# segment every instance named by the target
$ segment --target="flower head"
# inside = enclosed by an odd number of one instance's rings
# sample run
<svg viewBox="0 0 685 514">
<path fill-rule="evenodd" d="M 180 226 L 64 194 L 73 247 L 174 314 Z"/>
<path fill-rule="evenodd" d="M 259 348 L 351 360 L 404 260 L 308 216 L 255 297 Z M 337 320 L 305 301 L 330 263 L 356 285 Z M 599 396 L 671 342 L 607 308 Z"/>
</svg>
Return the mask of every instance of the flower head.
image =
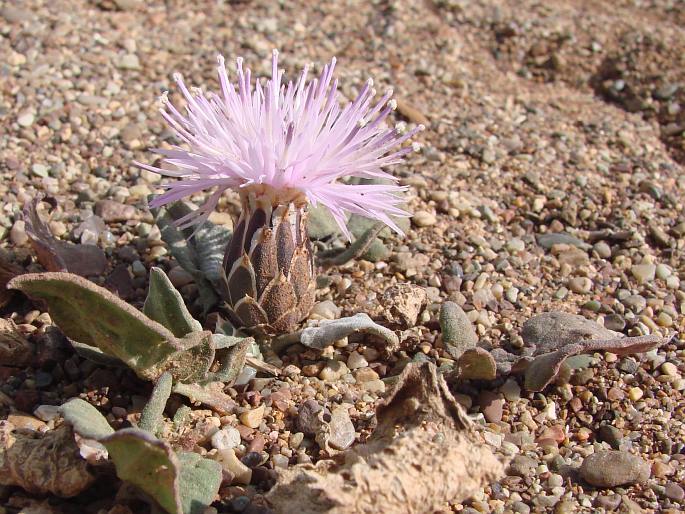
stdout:
<svg viewBox="0 0 685 514">
<path fill-rule="evenodd" d="M 353 177 L 397 180 L 382 168 L 397 163 L 415 147 L 401 145 L 424 127 L 404 131 L 404 124 L 389 128 L 384 121 L 396 106 L 389 90 L 378 101 L 372 102 L 376 93 L 370 78 L 354 100 L 343 106 L 339 103 L 337 81 L 333 79 L 335 59 L 325 66 L 319 77 L 307 82 L 308 66 L 304 68 L 296 83 L 282 84 L 283 70 L 278 70 L 278 52 L 273 50 L 272 75 L 264 84 L 259 79 L 252 85 L 250 68 L 244 68 L 242 58 L 237 59 L 235 84 L 229 80 L 223 57 L 217 57 L 221 94 L 205 93 L 199 89 L 189 90 L 179 74 L 173 76 L 187 103 L 185 113 L 180 112 L 163 94 L 161 113 L 171 129 L 189 148 L 155 149 L 167 162 L 177 168 L 173 171 L 138 163 L 141 168 L 181 179 L 164 185 L 167 191 L 153 200 L 152 207 L 158 207 L 201 191 L 215 190 L 203 205 L 180 223 L 186 226 L 204 222 L 216 206 L 222 193 L 232 188 L 243 194 L 271 195 L 275 203 L 284 202 L 323 204 L 329 209 L 343 232 L 349 237 L 346 225 L 346 214 L 353 213 L 381 221 L 401 233 L 391 216 L 408 216 L 399 206 L 404 188 L 395 184 L 345 184 L 341 179 Z"/>
</svg>

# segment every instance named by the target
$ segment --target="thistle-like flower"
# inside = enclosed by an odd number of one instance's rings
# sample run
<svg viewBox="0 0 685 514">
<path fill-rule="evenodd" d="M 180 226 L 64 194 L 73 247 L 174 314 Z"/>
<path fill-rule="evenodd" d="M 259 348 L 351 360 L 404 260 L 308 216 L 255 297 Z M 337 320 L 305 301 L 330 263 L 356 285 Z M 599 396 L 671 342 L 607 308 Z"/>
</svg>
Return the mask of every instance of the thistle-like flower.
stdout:
<svg viewBox="0 0 685 514">
<path fill-rule="evenodd" d="M 138 163 L 144 169 L 180 179 L 163 185 L 168 190 L 153 200 L 151 207 L 158 207 L 199 192 L 214 190 L 205 203 L 178 224 L 183 227 L 203 223 L 216 207 L 221 196 L 228 188 L 237 191 L 241 197 L 242 211 L 225 254 L 226 300 L 238 324 L 275 333 L 290 330 L 309 313 L 313 299 L 313 263 L 305 221 L 307 206 L 322 204 L 329 209 L 343 233 L 350 238 L 346 225 L 347 215 L 353 213 L 383 222 L 397 232 L 402 233 L 391 217 L 409 215 L 401 208 L 403 187 L 393 184 L 346 184 L 343 179 L 353 177 L 397 180 L 381 168 L 398 163 L 414 146 L 400 147 L 423 126 L 406 131 L 403 123 L 389 129 L 385 121 L 396 105 L 389 90 L 374 104 L 373 80 L 368 80 L 355 100 L 343 106 L 339 104 L 337 80 L 333 80 L 335 59 L 326 65 L 318 78 L 307 81 L 308 67 L 304 69 L 295 83 L 282 84 L 283 70 L 278 70 L 278 53 L 273 51 L 271 79 L 257 80 L 253 87 L 250 69 L 244 69 L 242 59 L 236 59 L 236 84 L 229 81 L 223 57 L 218 56 L 219 94 L 189 91 L 179 73 L 174 78 L 187 103 L 185 113 L 180 112 L 163 94 L 161 113 L 171 129 L 188 146 L 154 150 L 164 157 L 164 161 L 175 166 L 174 171 Z"/>
</svg>

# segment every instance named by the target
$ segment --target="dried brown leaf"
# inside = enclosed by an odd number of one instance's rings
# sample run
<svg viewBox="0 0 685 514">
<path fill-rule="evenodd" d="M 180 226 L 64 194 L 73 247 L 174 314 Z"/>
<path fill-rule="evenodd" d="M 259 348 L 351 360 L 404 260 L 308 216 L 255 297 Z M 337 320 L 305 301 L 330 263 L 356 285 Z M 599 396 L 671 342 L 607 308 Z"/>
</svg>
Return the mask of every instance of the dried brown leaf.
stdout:
<svg viewBox="0 0 685 514">
<path fill-rule="evenodd" d="M 107 262 L 104 252 L 98 247 L 94 245 L 74 244 L 56 239 L 52 234 L 49 228 L 38 215 L 37 208 L 41 198 L 36 198 L 30 202 L 26 203 L 23 210 L 26 232 L 39 261 L 47 271 L 68 271 L 83 276 L 101 275 L 107 267 Z"/>
<path fill-rule="evenodd" d="M 16 366 L 19 367 L 27 365 L 32 359 L 34 350 L 33 346 L 24 336 L 12 320 L 0 318 L 0 365 Z"/>
<path fill-rule="evenodd" d="M 589 353 L 597 351 L 606 351 L 621 355 L 646 352 L 667 342 L 671 338 L 665 338 L 655 335 L 647 335 L 645 336 L 616 338 L 599 340 L 581 339 L 577 343 L 568 344 L 558 350 L 540 355 L 530 362 L 525 373 L 525 387 L 530 391 L 536 392 L 541 391 L 556 379 L 565 360 L 571 356 L 583 353 Z"/>
<path fill-rule="evenodd" d="M 21 434 L 15 434 L 11 445 L 4 450 L 0 448 L 0 484 L 18 486 L 32 494 L 45 494 L 49 493 L 62 497 L 73 497 L 89 487 L 94 480 L 94 476 L 88 471 L 86 461 L 81 457 L 70 425 L 64 425 L 38 438 Z"/>
<path fill-rule="evenodd" d="M 470 429 L 468 419 L 431 363 L 412 363 L 406 367 L 396 386 L 377 411 L 378 425 L 366 444 L 344 452 L 345 462 L 341 464 L 321 460 L 316 466 L 299 465 L 279 472 L 279 481 L 266 497 L 275 511 L 284 514 L 305 512 L 334 514 L 369 513 L 403 514 L 431 512 L 440 508 L 447 502 L 463 500 L 503 473 L 503 466 L 487 448 L 479 443 Z"/>
</svg>

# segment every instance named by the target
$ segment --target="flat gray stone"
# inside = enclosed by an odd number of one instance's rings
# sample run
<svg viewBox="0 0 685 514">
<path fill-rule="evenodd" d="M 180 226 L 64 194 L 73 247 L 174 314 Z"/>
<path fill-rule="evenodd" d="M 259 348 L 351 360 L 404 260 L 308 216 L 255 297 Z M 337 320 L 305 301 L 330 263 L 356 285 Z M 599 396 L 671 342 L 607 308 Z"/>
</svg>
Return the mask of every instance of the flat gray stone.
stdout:
<svg viewBox="0 0 685 514">
<path fill-rule="evenodd" d="M 612 450 L 598 451 L 584 459 L 579 471 L 581 477 L 588 483 L 597 487 L 608 488 L 645 482 L 649 478 L 651 470 L 649 464 L 639 457 L 627 452 Z"/>
</svg>

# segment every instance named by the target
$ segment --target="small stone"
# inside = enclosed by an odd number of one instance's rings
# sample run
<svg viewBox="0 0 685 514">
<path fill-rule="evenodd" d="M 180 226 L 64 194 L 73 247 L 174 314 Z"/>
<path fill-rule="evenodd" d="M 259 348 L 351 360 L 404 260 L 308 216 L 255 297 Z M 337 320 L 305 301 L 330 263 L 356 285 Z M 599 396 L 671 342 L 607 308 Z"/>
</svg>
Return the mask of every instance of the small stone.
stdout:
<svg viewBox="0 0 685 514">
<path fill-rule="evenodd" d="M 18 220 L 14 222 L 14 223 L 10 231 L 10 239 L 12 243 L 18 246 L 25 245 L 28 241 L 28 236 L 25 229 L 25 224 L 24 220 Z"/>
<path fill-rule="evenodd" d="M 213 458 L 222 465 L 223 469 L 230 473 L 234 477 L 232 483 L 247 485 L 250 483 L 252 476 L 252 470 L 238 459 L 233 449 L 224 449 L 217 451 Z"/>
<path fill-rule="evenodd" d="M 343 375 L 348 371 L 347 367 L 344 362 L 335 360 L 328 360 L 323 368 L 318 375 L 320 379 L 329 382 L 335 381 L 336 380 Z"/>
<path fill-rule="evenodd" d="M 332 320 L 340 317 L 341 309 L 335 305 L 335 303 L 330 300 L 325 300 L 314 305 L 311 310 L 309 316 L 310 319 L 325 319 Z"/>
<path fill-rule="evenodd" d="M 521 397 L 521 389 L 516 380 L 512 378 L 510 378 L 501 386 L 500 390 L 503 394 L 505 398 L 508 402 L 513 402 L 518 401 Z"/>
<path fill-rule="evenodd" d="M 631 266 L 631 274 L 637 279 L 638 283 L 649 283 L 654 281 L 656 272 L 656 265 L 652 264 L 639 264 Z"/>
<path fill-rule="evenodd" d="M 569 280 L 568 285 L 569 289 L 574 292 L 580 294 L 585 294 L 589 293 L 592 289 L 593 283 L 589 278 L 585 277 L 574 277 Z"/>
<path fill-rule="evenodd" d="M 225 427 L 213 434 L 211 440 L 212 447 L 220 450 L 236 448 L 241 442 L 241 435 L 239 431 L 232 427 Z"/>
<path fill-rule="evenodd" d="M 454 302 L 448 301 L 443 304 L 440 311 L 440 323 L 442 334 L 443 342 L 448 352 L 453 359 L 458 359 L 466 351 L 470 349 L 475 348 L 478 342 L 478 336 L 468 316 L 458 304 Z"/>
<path fill-rule="evenodd" d="M 386 289 L 383 294 L 381 302 L 384 307 L 387 317 L 390 321 L 398 324 L 404 329 L 410 328 L 416 325 L 418 316 L 427 300 L 427 293 L 425 289 L 419 286 L 412 284 L 397 284 Z"/>
<path fill-rule="evenodd" d="M 522 240 L 517 238 L 513 238 L 507 242 L 506 249 L 511 253 L 519 253 L 525 251 L 525 244 Z"/>
<path fill-rule="evenodd" d="M 316 434 L 321 424 L 319 413 L 324 409 L 317 401 L 311 399 L 306 401 L 299 407 L 296 421 L 296 425 L 300 431 L 309 436 Z"/>
<path fill-rule="evenodd" d="M 676 483 L 672 482 L 667 482 L 665 486 L 665 496 L 670 499 L 676 501 L 682 501 L 685 497 L 685 490 L 681 486 Z"/>
<path fill-rule="evenodd" d="M 35 117 L 33 113 L 29 111 L 24 112 L 19 114 L 17 121 L 18 124 L 23 127 L 30 127 L 34 123 Z"/>
<path fill-rule="evenodd" d="M 605 424 L 600 427 L 599 432 L 599 439 L 609 444 L 614 450 L 618 450 L 620 446 L 623 439 L 623 435 L 621 430 L 615 427 L 610 425 Z"/>
<path fill-rule="evenodd" d="M 603 259 L 609 259 L 612 253 L 611 248 L 606 242 L 602 241 L 595 243 L 593 248 L 599 257 Z"/>
<path fill-rule="evenodd" d="M 661 372 L 665 375 L 670 376 L 677 376 L 679 375 L 677 366 L 674 364 L 670 362 L 664 362 L 660 367 Z"/>
<path fill-rule="evenodd" d="M 242 424 L 250 428 L 258 428 L 263 418 L 265 411 L 265 407 L 266 406 L 262 405 L 258 407 L 247 411 L 242 413 L 239 418 Z"/>
<path fill-rule="evenodd" d="M 127 54 L 120 57 L 116 64 L 118 68 L 122 69 L 131 70 L 135 70 L 140 68 L 140 62 L 138 56 L 135 54 Z"/>
<path fill-rule="evenodd" d="M 643 459 L 627 452 L 612 450 L 603 450 L 586 457 L 579 469 L 580 475 L 586 482 L 597 487 L 610 488 L 619 486 L 645 482 L 650 477 L 650 467 Z"/>
<path fill-rule="evenodd" d="M 632 401 L 636 401 L 640 400 L 643 396 L 644 394 L 643 390 L 638 387 L 633 387 L 629 389 L 628 393 L 629 397 Z"/>
<path fill-rule="evenodd" d="M 48 177 L 49 168 L 45 165 L 40 163 L 34 163 L 31 168 L 32 174 L 41 178 L 44 178 Z"/>
<path fill-rule="evenodd" d="M 365 359 L 363 355 L 357 352 L 352 352 L 349 356 L 347 362 L 347 367 L 351 370 L 367 367 L 369 362 Z"/>
<path fill-rule="evenodd" d="M 607 495 L 598 496 L 596 500 L 596 506 L 602 508 L 606 509 L 608 511 L 612 511 L 616 510 L 619 506 L 621 502 L 621 496 L 617 494 L 609 494 Z"/>
<path fill-rule="evenodd" d="M 328 438 L 328 443 L 334 448 L 338 450 L 344 450 L 350 446 L 354 441 L 356 436 L 354 426 L 349 416 L 348 409 L 342 405 L 333 409 L 329 426 L 330 432 Z"/>
<path fill-rule="evenodd" d="M 486 420 L 491 423 L 495 423 L 501 421 L 503 413 L 504 399 L 492 392 L 488 391 L 482 391 L 479 396 L 479 403 L 484 416 Z"/>
<path fill-rule="evenodd" d="M 436 216 L 425 210 L 421 210 L 413 214 L 412 221 L 417 227 L 427 227 L 433 225 L 437 222 Z"/>
<path fill-rule="evenodd" d="M 563 244 L 574 246 L 586 250 L 590 248 L 590 245 L 569 234 L 561 232 L 552 233 L 540 234 L 536 236 L 537 244 L 546 249 L 551 249 L 554 245 Z"/>
<path fill-rule="evenodd" d="M 520 514 L 528 514 L 531 512 L 531 508 L 526 504 L 521 501 L 517 501 L 513 503 L 512 504 L 512 509 L 515 513 Z"/>
<path fill-rule="evenodd" d="M 95 203 L 95 214 L 108 223 L 113 222 L 123 222 L 135 218 L 136 214 L 136 210 L 135 207 L 111 200 L 102 200 Z"/>
<path fill-rule="evenodd" d="M 33 431 L 41 431 L 47 429 L 47 425 L 44 422 L 37 418 L 26 414 L 18 413 L 16 414 L 11 414 L 7 416 L 7 421 L 17 429 L 23 429 Z"/>
<path fill-rule="evenodd" d="M 656 265 L 655 274 L 656 277 L 662 280 L 665 280 L 672 275 L 673 271 L 670 267 L 662 263 L 660 263 Z"/>
<path fill-rule="evenodd" d="M 534 459 L 524 455 L 517 455 L 511 461 L 507 470 L 507 475 L 514 476 L 526 477 L 530 476 L 533 471 L 537 466 L 538 462 Z"/>
<path fill-rule="evenodd" d="M 379 394 L 385 392 L 386 386 L 384 381 L 378 379 L 367 381 L 362 383 L 362 389 L 366 392 L 372 394 Z"/>
<path fill-rule="evenodd" d="M 60 407 L 55 405 L 40 405 L 32 412 L 36 417 L 44 422 L 48 422 L 55 419 L 61 415 Z"/>
</svg>

